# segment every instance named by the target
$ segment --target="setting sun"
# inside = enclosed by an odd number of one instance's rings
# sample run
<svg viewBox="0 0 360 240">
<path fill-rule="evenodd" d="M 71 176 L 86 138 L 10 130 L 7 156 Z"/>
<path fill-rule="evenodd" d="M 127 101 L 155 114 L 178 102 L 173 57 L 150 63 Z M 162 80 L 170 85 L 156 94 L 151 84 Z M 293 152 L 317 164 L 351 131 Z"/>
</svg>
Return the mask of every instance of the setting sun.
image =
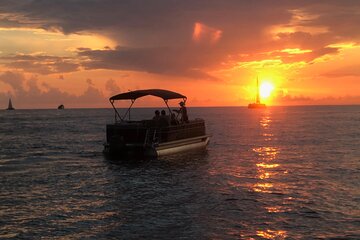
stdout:
<svg viewBox="0 0 360 240">
<path fill-rule="evenodd" d="M 268 98 L 271 94 L 274 88 L 274 87 L 271 83 L 265 82 L 260 85 L 260 90 L 259 88 L 261 98 Z"/>
</svg>

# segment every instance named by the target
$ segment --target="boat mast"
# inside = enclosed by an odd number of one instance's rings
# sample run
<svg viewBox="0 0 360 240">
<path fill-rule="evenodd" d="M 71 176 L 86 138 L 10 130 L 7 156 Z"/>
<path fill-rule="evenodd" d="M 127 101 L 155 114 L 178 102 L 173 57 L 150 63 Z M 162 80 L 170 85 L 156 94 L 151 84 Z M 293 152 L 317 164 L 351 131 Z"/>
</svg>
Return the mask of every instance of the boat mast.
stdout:
<svg viewBox="0 0 360 240">
<path fill-rule="evenodd" d="M 257 78 L 257 88 L 256 103 L 259 104 L 260 104 L 260 100 L 259 87 L 258 76 Z"/>
</svg>

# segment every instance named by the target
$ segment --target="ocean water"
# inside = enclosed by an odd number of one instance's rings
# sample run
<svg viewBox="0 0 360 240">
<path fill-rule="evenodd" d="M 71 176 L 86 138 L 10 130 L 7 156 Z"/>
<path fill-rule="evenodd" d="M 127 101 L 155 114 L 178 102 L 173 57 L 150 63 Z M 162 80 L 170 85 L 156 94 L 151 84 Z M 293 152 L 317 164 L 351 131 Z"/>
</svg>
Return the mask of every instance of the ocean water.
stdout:
<svg viewBox="0 0 360 240">
<path fill-rule="evenodd" d="M 111 159 L 106 159 L 102 153 L 106 123 L 113 121 L 113 111 L 109 109 L 22 110 L 10 111 L 0 111 L 0 239 L 233 239 L 360 239 L 360 106 L 310 106 L 306 107 L 270 107 L 265 110 L 251 110 L 241 107 L 215 108 L 188 108 L 190 117 L 201 117 L 206 120 L 208 133 L 213 134 L 207 152 L 175 155 L 158 159 Z M 135 109 L 132 116 L 152 118 L 154 109 Z"/>
</svg>

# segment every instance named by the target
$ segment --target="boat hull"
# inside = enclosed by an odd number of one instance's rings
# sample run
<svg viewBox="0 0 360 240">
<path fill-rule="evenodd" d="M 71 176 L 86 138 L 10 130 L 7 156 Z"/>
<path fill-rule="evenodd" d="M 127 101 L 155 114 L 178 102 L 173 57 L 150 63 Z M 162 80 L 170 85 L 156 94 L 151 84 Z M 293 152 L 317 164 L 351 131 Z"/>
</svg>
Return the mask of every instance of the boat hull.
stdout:
<svg viewBox="0 0 360 240">
<path fill-rule="evenodd" d="M 205 150 L 207 145 L 209 144 L 210 137 L 209 135 L 205 135 L 205 136 L 196 137 L 194 138 L 186 139 L 164 143 L 157 146 L 153 147 L 151 151 L 145 153 L 146 156 L 151 156 L 156 157 L 165 156 L 173 154 L 192 151 L 201 150 Z"/>
<path fill-rule="evenodd" d="M 200 149 L 205 149 L 209 142 L 210 136 L 205 133 L 205 124 L 203 120 L 197 119 L 188 123 L 163 127 L 159 127 L 153 128 L 153 122 L 149 121 L 133 122 L 107 125 L 107 142 L 104 146 L 104 153 L 112 155 L 141 156 L 145 156 L 156 157 Z"/>
<path fill-rule="evenodd" d="M 192 151 L 205 150 L 207 145 L 209 144 L 210 139 L 210 135 L 205 135 L 197 137 L 175 141 L 167 142 L 161 144 L 157 144 L 153 146 L 144 146 L 133 144 L 120 144 L 117 146 L 111 146 L 108 144 L 104 145 L 104 154 L 123 156 L 133 156 L 156 157 L 165 156 L 180 153 Z"/>
<path fill-rule="evenodd" d="M 265 104 L 257 103 L 251 103 L 253 104 L 248 104 L 248 108 L 251 109 L 257 109 L 266 108 L 266 105 Z"/>
</svg>

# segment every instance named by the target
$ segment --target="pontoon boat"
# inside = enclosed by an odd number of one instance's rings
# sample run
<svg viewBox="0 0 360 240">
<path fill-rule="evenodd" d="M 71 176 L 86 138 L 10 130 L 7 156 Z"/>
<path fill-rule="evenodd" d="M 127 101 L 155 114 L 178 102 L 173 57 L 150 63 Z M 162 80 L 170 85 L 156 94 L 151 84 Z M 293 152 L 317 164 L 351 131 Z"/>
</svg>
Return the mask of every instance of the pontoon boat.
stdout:
<svg viewBox="0 0 360 240">
<path fill-rule="evenodd" d="M 107 124 L 106 131 L 106 142 L 104 145 L 104 153 L 114 155 L 137 155 L 157 157 L 170 154 L 195 150 L 205 149 L 209 142 L 210 136 L 206 134 L 205 123 L 204 119 L 196 119 L 185 122 L 161 122 L 155 119 L 151 119 L 152 116 L 148 119 L 137 121 L 131 120 L 130 115 L 131 108 L 137 99 L 149 95 L 162 98 L 167 106 L 168 112 L 167 116 L 171 116 L 173 112 L 169 106 L 168 101 L 174 99 L 182 99 L 185 104 L 187 97 L 181 94 L 167 90 L 157 89 L 149 89 L 147 90 L 137 90 L 119 94 L 111 97 L 109 100 L 115 112 L 115 122 L 112 124 Z M 118 100 L 131 100 L 131 104 L 123 116 L 120 116 L 119 112 L 114 103 Z"/>
</svg>

